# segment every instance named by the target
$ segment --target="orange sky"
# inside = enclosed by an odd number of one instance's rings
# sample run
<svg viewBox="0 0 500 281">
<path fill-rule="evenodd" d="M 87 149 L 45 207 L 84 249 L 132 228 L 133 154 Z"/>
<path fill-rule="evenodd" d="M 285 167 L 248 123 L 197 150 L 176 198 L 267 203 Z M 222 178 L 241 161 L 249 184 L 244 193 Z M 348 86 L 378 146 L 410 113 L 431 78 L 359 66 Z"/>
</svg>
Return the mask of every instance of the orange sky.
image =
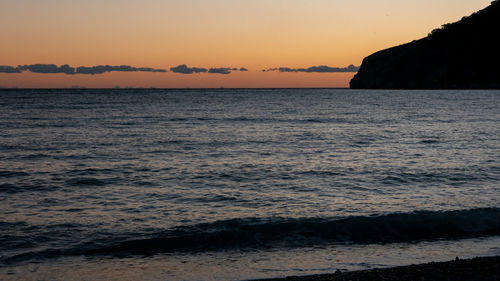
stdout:
<svg viewBox="0 0 500 281">
<path fill-rule="evenodd" d="M 0 4 L 0 65 L 49 64 L 79 66 L 108 65 L 126 65 L 167 69 L 182 64 L 198 67 L 247 67 L 249 72 L 235 72 L 229 75 L 213 74 L 188 74 L 135 72 L 131 73 L 115 72 L 98 75 L 38 74 L 27 72 L 20 74 L 0 74 L 0 87 L 67 87 L 76 86 L 99 87 L 347 87 L 354 73 L 295 73 L 261 72 L 262 69 L 277 67 L 305 68 L 317 65 L 327 65 L 333 67 L 345 67 L 350 64 L 359 65 L 364 57 L 376 51 L 423 37 L 434 28 L 453 21 L 487 6 L 490 0 L 256 0 L 43 0 L 3 0 Z"/>
</svg>

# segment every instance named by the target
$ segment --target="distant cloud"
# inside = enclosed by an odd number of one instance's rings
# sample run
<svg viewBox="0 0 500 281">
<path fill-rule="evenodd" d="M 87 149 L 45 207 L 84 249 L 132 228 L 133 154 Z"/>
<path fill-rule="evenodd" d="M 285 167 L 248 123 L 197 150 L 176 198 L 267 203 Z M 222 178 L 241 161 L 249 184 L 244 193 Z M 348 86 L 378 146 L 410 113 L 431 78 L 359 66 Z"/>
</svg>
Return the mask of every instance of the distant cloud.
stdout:
<svg viewBox="0 0 500 281">
<path fill-rule="evenodd" d="M 75 74 L 75 68 L 71 67 L 70 66 L 66 64 L 59 67 L 57 65 L 53 64 L 34 64 L 30 65 L 18 66 L 18 68 L 22 71 L 29 71 L 35 73 L 44 73 L 51 74 L 58 73 L 71 74 Z"/>
<path fill-rule="evenodd" d="M 8 66 L 6 66 L 0 65 L 0 73 L 21 73 L 21 70 L 16 67 Z"/>
<path fill-rule="evenodd" d="M 342 68 L 338 67 L 330 67 L 325 65 L 319 66 L 314 66 L 307 68 L 294 68 L 284 67 L 265 69 L 262 71 L 265 72 L 275 71 L 282 72 L 295 72 L 316 73 L 328 73 L 357 72 L 359 69 L 359 67 L 355 66 L 351 64 L 351 65 Z"/>
<path fill-rule="evenodd" d="M 111 72 L 168 72 L 164 69 L 157 69 L 146 67 L 139 68 L 126 65 L 115 66 L 105 65 L 72 67 L 67 64 L 59 66 L 52 64 L 32 64 L 30 65 L 20 65 L 16 67 L 10 66 L 4 66 L 0 65 L 0 73 L 21 73 L 25 71 L 36 73 L 52 74 L 61 73 L 71 75 L 79 74 L 92 75 L 96 75 Z M 307 68 L 296 68 L 284 67 L 264 69 L 263 72 L 286 72 L 290 73 L 294 72 L 311 73 L 337 73 L 356 72 L 359 70 L 359 66 L 354 66 L 352 64 L 346 67 L 331 67 L 324 65 L 318 66 L 314 66 Z M 229 75 L 234 71 L 246 72 L 249 70 L 244 67 L 239 68 L 223 67 L 204 68 L 202 67 L 189 67 L 184 64 L 178 66 L 169 68 L 173 73 L 189 74 L 204 73 Z"/>
<path fill-rule="evenodd" d="M 188 66 L 184 64 L 175 67 L 171 67 L 170 70 L 175 73 L 188 74 L 198 73 L 205 72 L 209 71 L 205 68 L 192 67 L 188 67 Z"/>
<path fill-rule="evenodd" d="M 21 65 L 16 67 L 10 66 L 4 66 L 0 65 L 0 73 L 21 73 L 25 71 L 36 73 L 52 74 L 61 73 L 71 75 L 79 74 L 92 75 L 96 75 L 111 72 L 168 72 L 164 69 L 157 69 L 146 67 L 139 68 L 126 65 L 114 66 L 108 65 L 86 66 L 72 67 L 67 64 L 59 66 L 52 64 L 33 64 L 29 65 Z M 336 73 L 357 72 L 360 67 L 352 65 L 345 67 L 331 67 L 324 65 L 318 66 L 314 66 L 307 68 L 296 68 L 284 67 L 264 69 L 263 72 L 281 72 L 324 73 Z M 189 74 L 202 73 L 217 74 L 221 74 L 225 75 L 230 74 L 235 71 L 246 72 L 249 70 L 244 67 L 239 68 L 223 67 L 204 68 L 202 67 L 189 67 L 184 64 L 178 66 L 169 68 L 173 73 Z"/>
<path fill-rule="evenodd" d="M 208 72 L 208 73 L 217 74 L 227 74 L 225 75 L 229 74 L 234 70 L 236 69 L 232 68 L 211 68 Z"/>
<path fill-rule="evenodd" d="M 98 65 L 100 66 L 84 67 L 79 67 L 76 69 L 76 73 L 79 74 L 89 74 L 93 75 L 98 74 L 102 74 L 106 72 L 167 72 L 167 71 L 163 69 L 143 68 L 138 68 L 130 66 L 124 65 L 118 66 L 102 65 Z"/>
<path fill-rule="evenodd" d="M 208 68 L 192 67 L 188 67 L 188 66 L 184 64 L 174 67 L 170 68 L 171 71 L 176 73 L 187 74 L 201 73 L 218 74 L 224 74 L 226 75 L 231 73 L 234 71 L 248 71 L 248 69 L 244 68 L 236 68 L 226 67 L 216 68 L 212 68 L 206 69 Z"/>
<path fill-rule="evenodd" d="M 168 72 L 164 69 L 142 68 L 138 68 L 130 66 L 125 65 L 117 66 L 103 65 L 87 67 L 82 66 L 77 68 L 69 66 L 68 64 L 58 66 L 54 64 L 32 64 L 30 65 L 21 65 L 16 67 L 8 66 L 0 66 L 0 73 L 20 73 L 24 71 L 27 71 L 35 73 L 51 74 L 60 73 L 71 75 L 80 74 L 91 74 L 89 75 L 102 74 L 108 72 Z"/>
</svg>

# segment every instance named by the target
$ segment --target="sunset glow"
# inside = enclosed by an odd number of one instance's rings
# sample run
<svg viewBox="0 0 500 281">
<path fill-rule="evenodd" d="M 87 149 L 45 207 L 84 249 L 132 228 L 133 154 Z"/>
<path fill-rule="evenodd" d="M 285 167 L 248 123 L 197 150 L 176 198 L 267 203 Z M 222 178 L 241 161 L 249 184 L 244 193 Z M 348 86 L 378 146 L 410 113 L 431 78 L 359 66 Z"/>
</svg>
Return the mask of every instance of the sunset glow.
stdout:
<svg viewBox="0 0 500 281">
<path fill-rule="evenodd" d="M 346 87 L 355 73 L 299 73 L 263 72 L 261 70 L 278 67 L 305 68 L 322 65 L 342 68 L 351 65 L 359 66 L 363 58 L 376 51 L 426 36 L 432 29 L 461 18 L 487 6 L 491 0 L 419 0 L 404 1 L 390 0 L 375 1 L 361 0 L 352 1 L 342 0 L 151 0 L 69 1 L 5 0 L 0 5 L 1 42 L 0 65 L 9 66 L 36 64 L 68 64 L 72 66 L 123 65 L 169 70 L 172 66 L 185 65 L 208 68 L 218 67 L 246 68 L 250 71 L 227 74 L 194 74 L 135 72 L 113 72 L 96 75 L 45 74 L 26 72 L 12 74 L 0 73 L 0 87 L 176 87 L 250 87 Z"/>
</svg>

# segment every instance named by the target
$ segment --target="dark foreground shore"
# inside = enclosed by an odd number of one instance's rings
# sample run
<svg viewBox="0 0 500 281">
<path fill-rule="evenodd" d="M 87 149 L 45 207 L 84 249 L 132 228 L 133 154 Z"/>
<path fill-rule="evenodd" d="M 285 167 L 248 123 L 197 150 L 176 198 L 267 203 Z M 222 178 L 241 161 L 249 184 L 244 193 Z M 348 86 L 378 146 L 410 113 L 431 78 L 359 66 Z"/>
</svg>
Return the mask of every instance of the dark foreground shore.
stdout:
<svg viewBox="0 0 500 281">
<path fill-rule="evenodd" d="M 500 257 L 484 257 L 482 258 L 476 258 L 468 260 L 456 260 L 448 262 L 422 264 L 383 269 L 375 269 L 363 271 L 337 273 L 333 274 L 318 275 L 299 277 L 289 277 L 281 279 L 264 279 L 268 281 L 290 280 L 295 281 L 364 281 L 370 280 L 399 281 L 411 281 L 413 280 L 424 281 L 500 281 Z"/>
</svg>

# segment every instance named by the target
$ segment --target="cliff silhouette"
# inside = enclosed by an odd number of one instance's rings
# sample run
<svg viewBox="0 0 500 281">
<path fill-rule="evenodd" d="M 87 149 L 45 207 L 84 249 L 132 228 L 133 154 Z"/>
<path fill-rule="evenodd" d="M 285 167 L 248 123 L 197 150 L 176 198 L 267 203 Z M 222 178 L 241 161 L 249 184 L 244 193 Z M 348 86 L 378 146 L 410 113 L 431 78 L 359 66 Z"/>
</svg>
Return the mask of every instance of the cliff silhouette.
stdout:
<svg viewBox="0 0 500 281">
<path fill-rule="evenodd" d="M 359 71 L 350 82 L 350 87 L 354 89 L 500 89 L 500 0 L 492 1 L 490 6 L 454 23 L 444 25 L 440 28 L 434 30 L 425 38 L 377 52 L 364 59 Z"/>
</svg>

